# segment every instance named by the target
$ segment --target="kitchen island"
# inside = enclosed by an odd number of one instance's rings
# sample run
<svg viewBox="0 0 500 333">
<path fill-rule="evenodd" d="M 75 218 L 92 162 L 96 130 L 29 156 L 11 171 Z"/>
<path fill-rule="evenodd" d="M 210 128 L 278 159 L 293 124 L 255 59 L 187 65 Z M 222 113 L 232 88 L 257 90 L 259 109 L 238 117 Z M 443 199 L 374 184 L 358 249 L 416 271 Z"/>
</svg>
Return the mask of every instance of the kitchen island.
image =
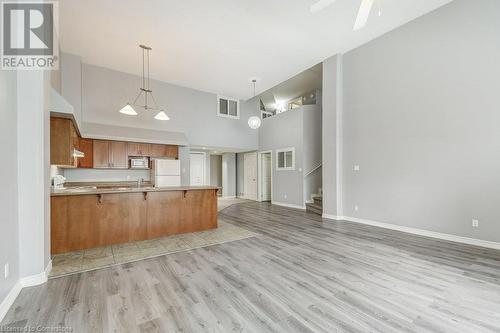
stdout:
<svg viewBox="0 0 500 333">
<path fill-rule="evenodd" d="M 141 188 L 135 187 L 100 188 L 96 187 L 84 187 L 53 190 L 51 194 L 51 254 L 56 254 L 129 242 L 153 239 L 165 236 L 207 230 L 217 228 L 217 187 L 206 186 L 202 187 L 181 186 L 160 188 L 148 187 Z"/>
</svg>

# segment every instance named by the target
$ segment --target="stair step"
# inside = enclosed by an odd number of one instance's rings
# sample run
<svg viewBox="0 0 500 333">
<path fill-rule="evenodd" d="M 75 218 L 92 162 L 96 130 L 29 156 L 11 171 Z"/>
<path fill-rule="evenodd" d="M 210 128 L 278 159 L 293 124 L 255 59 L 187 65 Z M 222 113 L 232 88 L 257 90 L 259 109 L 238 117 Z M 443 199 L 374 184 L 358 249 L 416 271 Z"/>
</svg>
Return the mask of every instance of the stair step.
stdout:
<svg viewBox="0 0 500 333">
<path fill-rule="evenodd" d="M 313 199 L 314 203 L 318 204 L 322 204 L 322 196 L 317 196 L 313 197 Z"/>
<path fill-rule="evenodd" d="M 312 203 L 306 203 L 306 211 L 312 212 L 317 214 L 322 215 L 322 207 L 323 206 Z"/>
</svg>

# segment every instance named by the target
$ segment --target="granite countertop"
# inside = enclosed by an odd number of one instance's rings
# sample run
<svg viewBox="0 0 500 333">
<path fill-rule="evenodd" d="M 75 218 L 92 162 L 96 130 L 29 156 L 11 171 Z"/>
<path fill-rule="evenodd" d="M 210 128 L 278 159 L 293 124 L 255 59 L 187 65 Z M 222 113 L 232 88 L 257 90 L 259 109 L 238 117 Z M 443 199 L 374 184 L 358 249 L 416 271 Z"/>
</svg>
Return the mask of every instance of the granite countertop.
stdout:
<svg viewBox="0 0 500 333">
<path fill-rule="evenodd" d="M 148 192 L 177 191 L 184 191 L 207 190 L 217 190 L 220 188 L 216 186 L 184 186 L 162 187 L 158 187 L 160 188 L 150 186 L 134 187 L 130 186 L 114 187 L 105 187 L 93 186 L 87 185 L 89 186 L 76 186 L 68 187 L 60 189 L 52 189 L 51 196 L 66 196 L 81 195 L 104 194 L 125 193 Z"/>
</svg>

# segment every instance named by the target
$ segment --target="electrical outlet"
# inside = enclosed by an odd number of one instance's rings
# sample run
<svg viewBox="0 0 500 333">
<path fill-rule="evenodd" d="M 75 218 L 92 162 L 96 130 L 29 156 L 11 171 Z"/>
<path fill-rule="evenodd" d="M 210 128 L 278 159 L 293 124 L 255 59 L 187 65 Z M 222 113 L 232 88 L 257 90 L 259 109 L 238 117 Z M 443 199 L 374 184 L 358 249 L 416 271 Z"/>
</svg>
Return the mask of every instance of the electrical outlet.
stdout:
<svg viewBox="0 0 500 333">
<path fill-rule="evenodd" d="M 354 165 L 354 171 L 360 171 L 360 166 L 358 165 Z"/>
<path fill-rule="evenodd" d="M 8 278 L 10 274 L 10 270 L 9 263 L 6 263 L 4 266 L 4 279 L 7 279 Z"/>
<path fill-rule="evenodd" d="M 127 175 L 127 181 L 130 181 L 131 180 L 131 176 L 129 175 Z"/>
<path fill-rule="evenodd" d="M 479 220 L 475 219 L 473 219 L 472 222 L 472 227 L 477 228 L 479 227 Z"/>
<path fill-rule="evenodd" d="M 356 206 L 354 206 L 354 210 L 357 211 L 359 210 L 359 208 L 356 204 Z"/>
</svg>

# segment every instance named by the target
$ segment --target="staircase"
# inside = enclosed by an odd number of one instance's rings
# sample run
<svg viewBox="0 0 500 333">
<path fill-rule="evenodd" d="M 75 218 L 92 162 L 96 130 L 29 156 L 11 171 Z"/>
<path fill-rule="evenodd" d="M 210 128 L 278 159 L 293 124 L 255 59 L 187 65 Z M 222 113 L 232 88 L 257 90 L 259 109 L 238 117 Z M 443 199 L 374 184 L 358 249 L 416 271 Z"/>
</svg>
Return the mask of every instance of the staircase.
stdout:
<svg viewBox="0 0 500 333">
<path fill-rule="evenodd" d="M 306 203 L 306 211 L 309 212 L 317 214 L 322 215 L 323 211 L 322 206 L 322 196 L 320 195 L 313 197 L 313 203 Z"/>
</svg>

